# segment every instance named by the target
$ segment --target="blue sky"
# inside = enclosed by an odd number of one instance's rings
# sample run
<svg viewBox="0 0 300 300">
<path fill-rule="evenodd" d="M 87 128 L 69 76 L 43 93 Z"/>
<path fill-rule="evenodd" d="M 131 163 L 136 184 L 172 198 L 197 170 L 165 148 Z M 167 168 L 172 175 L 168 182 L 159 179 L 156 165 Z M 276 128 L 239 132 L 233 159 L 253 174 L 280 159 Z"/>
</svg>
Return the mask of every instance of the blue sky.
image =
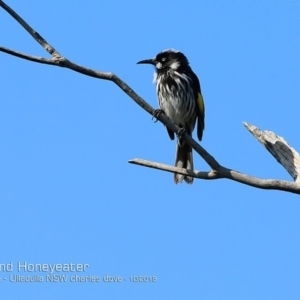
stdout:
<svg viewBox="0 0 300 300">
<path fill-rule="evenodd" d="M 193 185 L 174 185 L 172 174 L 131 165 L 127 161 L 133 158 L 141 158 L 173 165 L 175 155 L 175 143 L 170 140 L 162 124 L 156 123 L 113 83 L 83 76 L 69 70 L 33 63 L 0 53 L 1 72 L 0 131 L 0 171 L 1 239 L 0 264 L 14 264 L 13 272 L 0 271 L 0 289 L 6 300 L 19 299 L 299 299 L 300 295 L 300 241 L 299 196 L 277 191 L 264 191 L 226 180 L 208 181 L 195 180 Z M 90 1 L 53 1 L 47 6 L 36 0 L 21 1 L 11 0 L 6 2 L 62 54 L 76 63 L 99 70 L 115 72 L 152 106 L 157 107 L 152 66 L 135 65 L 137 61 L 152 57 L 165 48 L 175 48 L 185 53 L 200 80 L 206 107 L 206 127 L 202 144 L 223 165 L 254 176 L 290 180 L 289 175 L 242 125 L 243 120 L 282 136 L 300 152 L 299 125 L 300 29 L 299 25 L 300 5 L 299 1 Z M 74 283 L 69 281 L 74 272 L 59 272 L 54 274 L 69 276 L 67 282 L 40 282 L 32 283 L 10 282 L 9 275 L 37 275 L 46 278 L 47 272 L 18 272 L 17 265 L 24 262 L 35 264 L 89 264 L 89 269 L 76 275 L 101 277 L 100 283 Z M 30 54 L 47 57 L 48 55 L 6 12 L 0 9 L 0 45 Z M 156 276 L 157 282 L 139 283 L 130 282 L 130 276 Z M 122 276 L 123 283 L 105 283 L 102 278 L 107 275 Z M 201 158 L 195 157 L 196 170 L 210 170 Z"/>
</svg>

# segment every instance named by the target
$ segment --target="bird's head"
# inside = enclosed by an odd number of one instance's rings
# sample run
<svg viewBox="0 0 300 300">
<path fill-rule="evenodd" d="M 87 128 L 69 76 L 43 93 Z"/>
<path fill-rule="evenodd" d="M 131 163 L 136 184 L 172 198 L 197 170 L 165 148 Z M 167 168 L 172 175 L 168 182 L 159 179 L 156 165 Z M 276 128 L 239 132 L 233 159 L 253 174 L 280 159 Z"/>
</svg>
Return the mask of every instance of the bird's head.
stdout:
<svg viewBox="0 0 300 300">
<path fill-rule="evenodd" d="M 151 64 L 155 66 L 157 71 L 161 71 L 171 69 L 175 71 L 182 67 L 185 67 L 189 65 L 189 63 L 185 55 L 182 53 L 173 49 L 168 49 L 159 53 L 152 59 L 148 59 L 140 61 L 136 64 Z"/>
</svg>

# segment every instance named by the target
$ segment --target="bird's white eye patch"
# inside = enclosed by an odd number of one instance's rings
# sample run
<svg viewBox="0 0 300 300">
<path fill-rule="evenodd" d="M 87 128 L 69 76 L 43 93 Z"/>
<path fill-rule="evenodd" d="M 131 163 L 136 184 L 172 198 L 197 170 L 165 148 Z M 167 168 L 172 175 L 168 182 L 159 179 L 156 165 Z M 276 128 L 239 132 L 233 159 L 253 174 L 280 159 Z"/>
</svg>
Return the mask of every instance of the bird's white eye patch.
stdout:
<svg viewBox="0 0 300 300">
<path fill-rule="evenodd" d="M 162 57 L 161 60 L 163 63 L 166 59 L 166 57 Z"/>
<path fill-rule="evenodd" d="M 157 62 L 156 64 L 156 68 L 159 69 L 163 68 L 162 67 L 162 63 L 161 62 Z"/>
</svg>

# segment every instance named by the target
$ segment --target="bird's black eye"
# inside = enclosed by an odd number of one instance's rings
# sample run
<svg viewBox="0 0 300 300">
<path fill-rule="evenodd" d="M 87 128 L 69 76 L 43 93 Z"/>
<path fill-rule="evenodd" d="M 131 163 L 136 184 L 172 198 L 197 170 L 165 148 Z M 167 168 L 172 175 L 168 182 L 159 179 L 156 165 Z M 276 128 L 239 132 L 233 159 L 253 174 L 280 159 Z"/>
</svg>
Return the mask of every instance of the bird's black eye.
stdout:
<svg viewBox="0 0 300 300">
<path fill-rule="evenodd" d="M 163 63 L 166 59 L 166 57 L 162 57 L 161 60 Z"/>
</svg>

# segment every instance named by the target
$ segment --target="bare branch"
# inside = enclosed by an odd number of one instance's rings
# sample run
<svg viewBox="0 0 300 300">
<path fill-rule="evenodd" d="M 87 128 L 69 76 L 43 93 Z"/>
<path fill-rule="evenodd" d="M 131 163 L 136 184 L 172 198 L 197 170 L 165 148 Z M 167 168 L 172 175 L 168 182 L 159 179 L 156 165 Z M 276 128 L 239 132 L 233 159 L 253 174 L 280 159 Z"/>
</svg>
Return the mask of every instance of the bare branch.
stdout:
<svg viewBox="0 0 300 300">
<path fill-rule="evenodd" d="M 175 167 L 155 162 L 145 160 L 141 159 L 135 159 L 129 160 L 129 164 L 130 163 L 143 166 L 161 170 L 174 173 L 191 176 L 195 178 L 208 180 L 219 179 L 228 179 L 242 183 L 251 186 L 262 189 L 273 190 L 279 190 L 293 193 L 300 194 L 300 184 L 298 183 L 291 182 L 279 180 L 271 180 L 261 179 L 244 174 L 238 172 L 221 166 L 218 170 L 212 170 L 209 172 L 202 172 L 194 170 L 194 171 L 189 170 Z"/>
<path fill-rule="evenodd" d="M 195 177 L 196 178 L 210 180 L 224 178 L 230 179 L 244 184 L 263 189 L 269 189 L 280 190 L 300 194 L 300 187 L 299 183 L 289 182 L 277 180 L 264 180 L 247 175 L 224 167 L 219 164 L 215 158 L 211 155 L 193 139 L 188 134 L 184 133 L 182 137 L 208 164 L 212 170 L 208 172 L 200 172 L 177 168 L 157 163 L 137 159 L 129 161 L 130 163 L 137 164 L 170 172 L 174 172 Z M 12 50 L 4 47 L 0 47 L 0 51 L 23 59 L 39 63 L 52 65 L 66 68 L 85 75 L 100 79 L 111 81 L 115 83 L 121 89 L 142 108 L 152 115 L 155 110 L 143 99 L 138 95 L 123 81 L 115 74 L 108 72 L 103 72 L 87 68 L 74 63 L 64 57 L 39 34 L 33 29 L 15 12 L 1 0 L 0 1 L 0 6 L 5 10 L 48 52 L 53 57 L 49 59 L 41 57 L 33 56 Z M 299 155 L 293 148 L 291 151 L 293 158 L 297 157 L 297 167 L 293 171 L 286 157 L 282 158 L 276 154 L 279 150 L 274 150 L 274 147 L 270 147 L 270 142 L 267 141 L 263 143 L 276 159 L 286 167 L 295 180 L 298 178 L 300 160 L 298 160 Z M 159 114 L 157 118 L 163 124 L 176 133 L 181 129 L 174 124 L 163 114 Z M 251 127 L 247 123 L 246 127 L 254 134 L 249 128 Z M 288 144 L 284 141 L 286 146 Z"/>
</svg>

